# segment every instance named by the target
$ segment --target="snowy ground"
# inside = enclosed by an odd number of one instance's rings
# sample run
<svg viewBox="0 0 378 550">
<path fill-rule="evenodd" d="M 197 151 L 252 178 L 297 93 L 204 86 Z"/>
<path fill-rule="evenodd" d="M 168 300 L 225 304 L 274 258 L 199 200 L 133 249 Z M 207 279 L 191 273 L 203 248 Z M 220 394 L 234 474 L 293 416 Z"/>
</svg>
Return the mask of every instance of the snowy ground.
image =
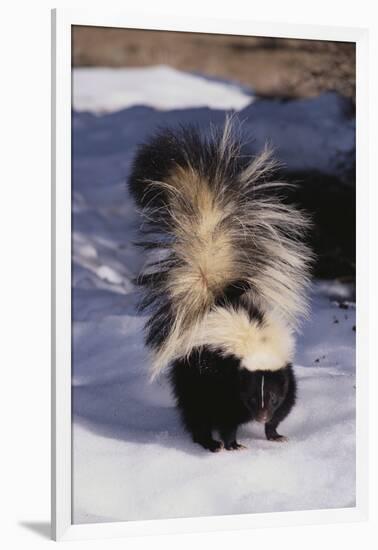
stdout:
<svg viewBox="0 0 378 550">
<path fill-rule="evenodd" d="M 311 162 L 331 174 L 341 170 L 343 155 L 350 151 L 354 142 L 354 127 L 343 115 L 342 103 L 336 95 L 328 94 L 315 99 L 284 103 L 253 99 L 253 95 L 235 86 L 163 68 L 138 70 L 138 76 L 126 70 L 105 72 L 101 70 L 78 70 L 74 78 L 74 102 L 73 133 L 73 404 L 73 498 L 74 522 L 112 521 L 353 506 L 355 502 L 355 309 L 349 287 L 333 282 L 315 282 L 312 295 L 312 313 L 299 337 L 295 366 L 299 384 L 298 404 L 282 425 L 281 431 L 291 439 L 286 445 L 265 441 L 260 425 L 249 424 L 240 429 L 240 440 L 249 448 L 242 452 L 207 453 L 192 443 L 182 429 L 165 378 L 149 385 L 146 377 L 148 362 L 142 339 L 143 318 L 136 311 L 137 293 L 131 281 L 143 261 L 132 245 L 139 219 L 125 190 L 125 182 L 135 146 L 159 124 L 195 121 L 202 125 L 223 120 L 226 108 L 239 110 L 242 119 L 256 130 L 257 146 L 268 136 L 275 135 L 277 151 L 287 163 L 307 168 Z M 310 154 L 317 145 L 325 143 L 322 154 Z M 159 86 L 158 70 L 170 77 Z M 121 92 L 120 81 L 130 93 Z M 294 154 L 302 136 L 301 148 Z"/>
</svg>

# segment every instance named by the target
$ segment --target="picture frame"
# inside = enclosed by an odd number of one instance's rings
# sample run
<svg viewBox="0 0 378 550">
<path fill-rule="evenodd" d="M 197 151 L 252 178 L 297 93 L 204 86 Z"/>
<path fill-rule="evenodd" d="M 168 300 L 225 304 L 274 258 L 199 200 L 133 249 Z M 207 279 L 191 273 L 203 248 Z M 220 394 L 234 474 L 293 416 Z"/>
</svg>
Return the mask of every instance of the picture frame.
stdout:
<svg viewBox="0 0 378 550">
<path fill-rule="evenodd" d="M 145 14 L 112 12 L 105 10 L 52 10 L 52 17 L 52 531 L 54 540 L 72 540 L 119 537 L 146 534 L 156 534 L 263 527 L 361 521 L 368 517 L 368 390 L 369 385 L 368 320 L 369 303 L 366 276 L 368 269 L 368 236 L 369 221 L 367 216 L 369 200 L 367 185 L 368 179 L 367 169 L 368 163 L 367 65 L 368 33 L 366 29 L 253 22 L 248 20 L 229 20 L 188 17 L 149 16 Z M 357 409 L 356 508 L 249 514 L 226 516 L 81 524 L 72 524 L 72 508 L 71 365 L 72 356 L 71 339 L 71 30 L 73 25 L 79 25 L 219 34 L 264 36 L 356 42 L 356 111 L 357 129 L 356 146 L 357 168 L 357 319 L 358 323 L 357 342 L 356 405 Z"/>
</svg>

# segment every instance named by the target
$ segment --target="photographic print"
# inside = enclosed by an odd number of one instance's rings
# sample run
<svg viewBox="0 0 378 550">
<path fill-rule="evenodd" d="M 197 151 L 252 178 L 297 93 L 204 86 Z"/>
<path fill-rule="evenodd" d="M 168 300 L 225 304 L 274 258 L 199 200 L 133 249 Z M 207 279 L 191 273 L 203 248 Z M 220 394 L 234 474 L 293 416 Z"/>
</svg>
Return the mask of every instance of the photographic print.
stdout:
<svg viewBox="0 0 378 550">
<path fill-rule="evenodd" d="M 72 523 L 81 524 L 346 508 L 356 507 L 356 282 L 356 44 L 352 42 L 114 28 L 74 25 L 72 35 Z"/>
</svg>

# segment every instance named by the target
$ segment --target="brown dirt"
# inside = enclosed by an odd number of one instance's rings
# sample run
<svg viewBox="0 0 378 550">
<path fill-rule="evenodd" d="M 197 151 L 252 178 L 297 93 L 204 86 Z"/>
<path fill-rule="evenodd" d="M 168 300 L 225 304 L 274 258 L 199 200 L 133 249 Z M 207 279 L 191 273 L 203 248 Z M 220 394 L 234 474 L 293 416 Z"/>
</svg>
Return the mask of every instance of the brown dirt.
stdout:
<svg viewBox="0 0 378 550">
<path fill-rule="evenodd" d="M 354 101 L 355 95 L 355 47 L 353 43 L 217 35 L 160 31 L 152 31 L 76 26 L 73 30 L 73 66 L 139 67 L 160 64 L 165 64 L 183 70 L 203 73 L 211 76 L 234 80 L 253 88 L 258 95 L 272 97 L 307 97 L 316 95 L 324 91 L 335 90 Z"/>
</svg>

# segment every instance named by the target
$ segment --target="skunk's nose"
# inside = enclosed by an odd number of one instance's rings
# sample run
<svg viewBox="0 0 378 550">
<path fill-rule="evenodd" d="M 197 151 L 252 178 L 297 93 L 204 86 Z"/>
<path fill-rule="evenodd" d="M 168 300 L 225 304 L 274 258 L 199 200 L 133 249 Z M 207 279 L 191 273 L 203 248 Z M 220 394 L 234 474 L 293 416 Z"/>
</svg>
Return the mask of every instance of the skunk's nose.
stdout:
<svg viewBox="0 0 378 550">
<path fill-rule="evenodd" d="M 257 419 L 258 422 L 265 423 L 269 421 L 269 414 L 268 410 L 264 409 L 263 409 L 258 412 Z"/>
</svg>

